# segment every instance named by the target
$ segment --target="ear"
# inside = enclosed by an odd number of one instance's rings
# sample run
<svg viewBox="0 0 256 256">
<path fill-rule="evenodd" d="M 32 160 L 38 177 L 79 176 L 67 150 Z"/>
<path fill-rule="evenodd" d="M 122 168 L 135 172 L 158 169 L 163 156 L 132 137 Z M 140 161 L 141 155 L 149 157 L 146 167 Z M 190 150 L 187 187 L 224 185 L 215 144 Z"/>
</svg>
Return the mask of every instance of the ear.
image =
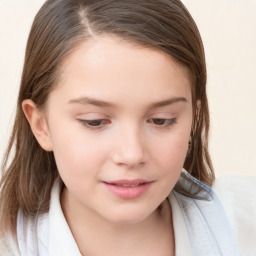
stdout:
<svg viewBox="0 0 256 256">
<path fill-rule="evenodd" d="M 22 107 L 25 115 L 30 125 L 32 131 L 35 137 L 42 148 L 47 151 L 52 151 L 52 145 L 50 135 L 46 118 L 44 114 L 41 110 L 39 110 L 35 103 L 30 99 L 29 99 L 22 101 Z"/>
</svg>

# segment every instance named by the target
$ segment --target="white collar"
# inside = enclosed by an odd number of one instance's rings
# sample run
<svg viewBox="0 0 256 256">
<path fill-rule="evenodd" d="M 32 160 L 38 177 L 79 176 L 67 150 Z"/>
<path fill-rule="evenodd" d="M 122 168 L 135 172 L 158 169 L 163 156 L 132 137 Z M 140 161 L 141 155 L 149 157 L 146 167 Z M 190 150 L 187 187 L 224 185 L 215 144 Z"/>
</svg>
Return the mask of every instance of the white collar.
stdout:
<svg viewBox="0 0 256 256">
<path fill-rule="evenodd" d="M 228 221 L 226 215 L 220 202 L 217 197 L 211 189 L 193 177 L 183 170 L 180 178 L 169 198 L 171 205 L 173 217 L 176 252 L 176 256 L 188 256 L 195 255 L 199 256 L 203 255 L 216 256 L 224 255 L 227 256 L 236 256 L 240 255 Z M 81 256 L 80 252 L 62 211 L 60 203 L 60 191 L 59 180 L 56 180 L 52 189 L 50 207 L 49 213 L 41 215 L 37 219 L 33 218 L 26 219 L 19 210 L 17 227 L 18 243 L 22 256 L 71 256 Z"/>
<path fill-rule="evenodd" d="M 38 219 L 32 218 L 27 219 L 20 210 L 19 212 L 17 222 L 17 229 L 18 243 L 21 255 L 22 256 L 71 256 L 81 256 L 80 252 L 70 229 L 64 216 L 60 202 L 60 191 L 59 180 L 56 180 L 53 186 L 51 194 L 50 209 L 48 213 L 40 215 Z M 171 204 L 174 227 L 176 256 L 192 256 L 189 240 L 183 215 L 176 199 L 174 195 L 171 193 L 169 200 Z"/>
<path fill-rule="evenodd" d="M 174 231 L 175 239 L 175 256 L 184 256 L 184 255 L 188 256 L 192 256 L 192 252 L 189 238 L 188 234 L 184 217 L 180 207 L 176 198 L 173 193 L 171 193 L 168 198 L 171 205 Z"/>
<path fill-rule="evenodd" d="M 52 256 L 58 255 L 67 256 L 81 256 L 77 245 L 67 223 L 62 211 L 60 203 L 59 194 L 60 196 L 59 188 L 59 184 L 60 183 L 56 182 L 53 187 L 52 191 L 50 208 L 49 217 L 49 230 L 50 234 L 49 239 L 49 251 Z M 192 256 L 192 252 L 184 218 L 181 209 L 175 197 L 172 192 L 168 198 L 171 205 L 173 220 L 175 239 L 175 246 L 176 256 Z"/>
<path fill-rule="evenodd" d="M 57 180 L 54 184 L 52 189 L 50 206 L 49 215 L 49 255 L 55 256 L 59 255 L 64 256 L 81 256 L 81 254 L 76 243 L 69 227 L 62 211 L 60 200 L 60 190 L 59 181 Z"/>
</svg>

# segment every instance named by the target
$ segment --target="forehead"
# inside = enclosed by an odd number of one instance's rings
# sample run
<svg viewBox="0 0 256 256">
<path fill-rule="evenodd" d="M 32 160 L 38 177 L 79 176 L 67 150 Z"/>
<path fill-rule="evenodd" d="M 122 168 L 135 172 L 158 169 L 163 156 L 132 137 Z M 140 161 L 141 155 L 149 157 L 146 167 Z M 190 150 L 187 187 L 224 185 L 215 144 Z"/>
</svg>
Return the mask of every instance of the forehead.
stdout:
<svg viewBox="0 0 256 256">
<path fill-rule="evenodd" d="M 169 91 L 170 96 L 182 96 L 191 97 L 191 85 L 188 73 L 184 67 L 179 64 L 170 56 L 159 50 L 129 43 L 117 38 L 109 37 L 99 37 L 80 45 L 65 59 L 60 68 L 61 78 L 56 89 L 65 90 L 70 97 L 78 97 L 83 95 L 94 96 L 100 94 L 112 101 L 117 96 L 125 95 L 134 101 L 136 97 L 143 95 L 150 100 L 156 101 Z"/>
</svg>

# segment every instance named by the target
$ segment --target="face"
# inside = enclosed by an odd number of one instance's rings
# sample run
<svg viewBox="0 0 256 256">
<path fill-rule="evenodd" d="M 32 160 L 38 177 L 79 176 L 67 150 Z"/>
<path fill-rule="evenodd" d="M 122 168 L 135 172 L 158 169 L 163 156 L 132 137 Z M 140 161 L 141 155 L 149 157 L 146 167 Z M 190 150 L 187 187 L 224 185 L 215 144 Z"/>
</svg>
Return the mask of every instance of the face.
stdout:
<svg viewBox="0 0 256 256">
<path fill-rule="evenodd" d="M 172 190 L 180 175 L 186 155 L 192 122 L 192 110 L 191 85 L 186 71 L 171 58 L 156 50 L 133 45 L 117 39 L 102 37 L 80 46 L 64 62 L 61 67 L 61 78 L 56 89 L 50 94 L 45 112 L 48 128 L 50 141 L 60 175 L 65 185 L 65 196 L 61 202 L 74 211 L 81 212 L 84 216 L 92 214 L 110 222 L 123 223 L 136 223 L 147 219 L 165 199 Z"/>
</svg>

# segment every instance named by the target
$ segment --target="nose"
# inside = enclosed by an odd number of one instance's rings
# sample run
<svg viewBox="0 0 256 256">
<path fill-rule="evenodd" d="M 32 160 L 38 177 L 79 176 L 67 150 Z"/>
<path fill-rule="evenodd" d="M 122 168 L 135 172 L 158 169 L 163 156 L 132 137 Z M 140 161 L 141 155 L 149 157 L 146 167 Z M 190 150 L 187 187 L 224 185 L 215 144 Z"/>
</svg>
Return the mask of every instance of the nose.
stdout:
<svg viewBox="0 0 256 256">
<path fill-rule="evenodd" d="M 131 128 L 129 128 L 124 130 L 117 135 L 115 144 L 116 146 L 112 157 L 115 164 L 119 165 L 123 165 L 127 167 L 128 168 L 133 168 L 144 165 L 146 160 L 145 150 L 145 146 L 143 142 L 143 137 L 141 133 L 138 129 L 129 127 Z"/>
</svg>

